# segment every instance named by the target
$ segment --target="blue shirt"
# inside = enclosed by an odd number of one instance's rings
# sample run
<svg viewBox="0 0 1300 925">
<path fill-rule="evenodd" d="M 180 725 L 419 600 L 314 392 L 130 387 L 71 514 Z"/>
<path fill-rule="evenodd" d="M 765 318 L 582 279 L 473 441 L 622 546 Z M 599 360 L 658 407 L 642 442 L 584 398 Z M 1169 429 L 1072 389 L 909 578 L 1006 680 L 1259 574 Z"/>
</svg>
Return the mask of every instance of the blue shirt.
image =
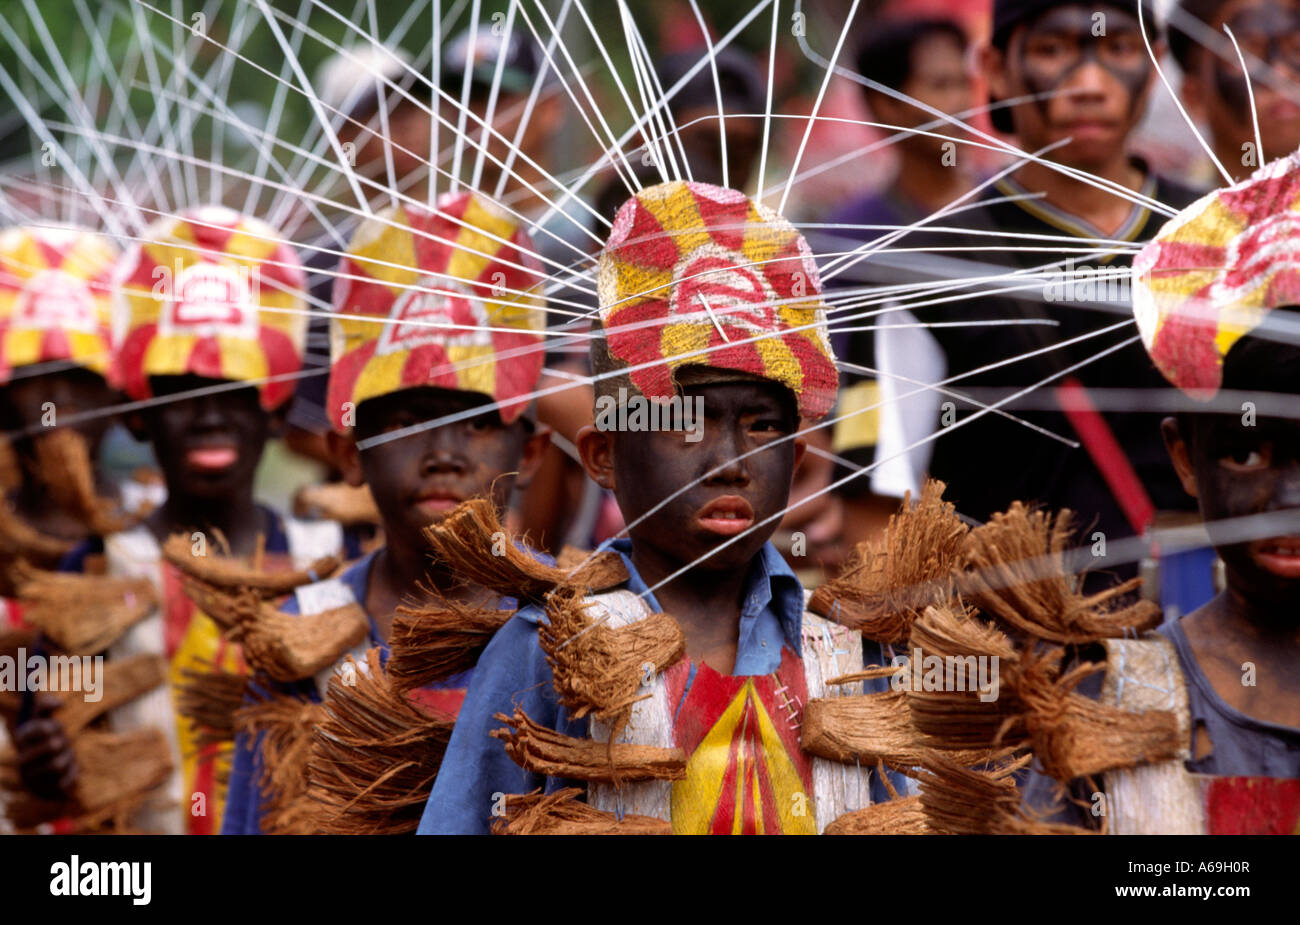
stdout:
<svg viewBox="0 0 1300 925">
<path fill-rule="evenodd" d="M 493 714 L 511 714 L 517 705 L 535 722 L 576 738 L 588 736 L 588 719 L 574 720 L 556 698 L 549 664 L 539 643 L 537 628 L 545 612 L 534 604 L 518 611 L 492 639 L 480 659 L 418 829 L 418 834 L 487 834 L 493 813 L 505 794 L 523 794 L 542 787 L 547 792 L 583 784 L 526 772 L 508 757 L 501 742 L 488 734 L 503 724 Z M 740 617 L 734 676 L 765 675 L 778 670 L 783 645 L 800 654 L 804 599 L 801 584 L 778 551 L 769 542 L 751 561 Z M 654 613 L 662 610 L 631 562 L 631 541 L 618 539 L 609 545 L 621 555 L 629 576 L 625 589 L 642 596 Z M 881 782 L 872 778 L 872 800 L 889 798 Z M 888 690 L 887 679 L 868 684 L 868 689 Z M 693 665 L 686 691 L 695 677 Z"/>
</svg>

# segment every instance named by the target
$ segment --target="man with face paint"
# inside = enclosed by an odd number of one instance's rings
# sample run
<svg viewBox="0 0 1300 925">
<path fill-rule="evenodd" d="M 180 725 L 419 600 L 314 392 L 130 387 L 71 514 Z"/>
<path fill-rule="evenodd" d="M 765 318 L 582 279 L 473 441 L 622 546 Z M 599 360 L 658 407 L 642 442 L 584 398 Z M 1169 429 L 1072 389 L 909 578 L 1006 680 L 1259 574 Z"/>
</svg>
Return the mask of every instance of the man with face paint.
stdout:
<svg viewBox="0 0 1300 925">
<path fill-rule="evenodd" d="M 826 680 L 863 663 L 861 635 L 804 610 L 803 588 L 769 540 L 788 502 L 793 472 L 804 450 L 799 423 L 823 417 L 835 400 L 836 377 L 817 274 L 805 241 L 788 222 L 735 190 L 681 181 L 648 187 L 620 209 L 599 261 L 601 337 L 591 342 L 598 400 L 627 406 L 615 429 L 584 428 L 577 440 L 589 476 L 614 493 L 631 535 L 612 543 L 627 578 L 574 601 L 579 619 L 607 620 L 610 628 L 672 624 L 684 643 L 661 663 L 638 658 L 631 684 L 650 693 L 631 706 L 627 734 L 634 743 L 686 756 L 669 780 L 582 774 L 580 768 L 563 776 L 586 780 L 586 803 L 613 827 L 625 812 L 677 833 L 816 833 L 844 814 L 886 797 L 882 782 L 863 768 L 815 756 L 801 748 L 799 704 L 826 695 Z M 574 672 L 601 671 L 600 655 L 573 655 L 569 669 L 550 634 L 564 632 L 551 603 L 524 607 L 498 632 L 481 657 L 420 826 L 420 833 L 485 833 L 505 801 L 542 787 L 551 794 L 565 786 L 559 777 L 515 760 L 499 740 L 500 714 L 514 714 L 578 747 L 610 742 L 614 731 L 597 713 L 588 718 L 565 694 Z M 647 405 L 680 399 L 703 403 L 703 429 L 645 426 Z M 583 642 L 598 638 L 575 630 L 568 653 L 583 653 Z"/>
<path fill-rule="evenodd" d="M 1142 341 L 1153 362 L 1181 398 L 1180 411 L 1163 421 L 1163 436 L 1183 487 L 1195 499 L 1214 547 L 1224 564 L 1227 588 L 1203 606 L 1139 639 L 1113 639 L 1084 657 L 1106 663 L 1106 673 L 1082 686 L 1105 702 L 1131 711 L 1168 710 L 1175 714 L 1179 736 L 1177 755 L 1103 773 L 1108 828 L 1116 834 L 1286 834 L 1300 826 L 1300 581 L 1300 425 L 1295 416 L 1300 388 L 1300 309 L 1296 285 L 1300 256 L 1300 156 L 1292 155 L 1269 165 L 1248 181 L 1211 193 L 1176 216 L 1135 259 L 1134 312 Z M 1029 799 L 1040 803 L 1045 788 L 1034 780 Z M 1096 804 L 1091 784 L 1081 794 L 1085 805 Z"/>
<path fill-rule="evenodd" d="M 1291 0 L 1181 0 L 1169 14 L 1169 47 L 1184 72 L 1182 96 L 1189 113 L 1209 129 L 1209 143 L 1224 168 L 1238 180 L 1249 176 L 1257 167 L 1300 148 L 1300 22 L 1300 4 Z M 1248 64 L 1250 89 L 1238 56 L 1223 28 L 1230 28 Z M 1250 101 L 1252 90 L 1263 150 L 1258 152 Z"/>
</svg>

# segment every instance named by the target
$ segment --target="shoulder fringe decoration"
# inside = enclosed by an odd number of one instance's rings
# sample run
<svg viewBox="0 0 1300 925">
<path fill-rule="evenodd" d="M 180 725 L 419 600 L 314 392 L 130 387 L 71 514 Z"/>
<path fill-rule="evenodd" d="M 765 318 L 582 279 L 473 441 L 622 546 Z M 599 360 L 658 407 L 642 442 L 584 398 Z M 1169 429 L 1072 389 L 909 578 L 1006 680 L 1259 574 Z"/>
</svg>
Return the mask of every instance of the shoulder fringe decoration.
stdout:
<svg viewBox="0 0 1300 925">
<path fill-rule="evenodd" d="M 91 702 L 79 694 L 69 693 L 62 695 L 62 704 L 53 716 L 59 721 L 67 735 L 76 735 L 98 717 L 167 682 L 168 664 L 163 655 L 144 653 L 117 660 L 104 660 L 101 678 L 102 689 L 99 701 Z"/>
<path fill-rule="evenodd" d="M 83 435 L 70 427 L 58 427 L 33 439 L 37 465 L 37 475 L 57 506 L 83 520 L 92 534 L 101 536 L 127 529 L 137 523 L 139 519 L 121 511 L 113 500 L 98 496 L 94 480 L 94 469 L 87 443 Z"/>
<path fill-rule="evenodd" d="M 261 743 L 261 773 L 259 789 L 262 800 L 262 831 L 266 834 L 314 834 L 317 830 L 318 807 L 308 796 L 308 765 L 315 727 L 325 719 L 325 705 L 295 696 L 277 693 L 269 698 L 240 707 L 234 718 L 235 727 L 251 736 L 263 735 Z"/>
<path fill-rule="evenodd" d="M 148 579 L 62 573 L 24 567 L 17 569 L 18 596 L 24 607 L 24 617 L 66 652 L 74 654 L 98 654 L 116 641 L 131 627 L 148 616 L 156 606 L 156 595 L 153 585 Z"/>
<path fill-rule="evenodd" d="M 595 621 L 586 612 L 583 600 L 584 592 L 578 588 L 563 587 L 546 598 L 547 623 L 539 624 L 539 642 L 552 668 L 554 687 L 561 702 L 572 711 L 573 718 L 579 719 L 590 714 L 598 719 L 611 720 L 624 714 L 633 703 L 650 695 L 640 693 L 644 674 L 652 666 L 655 673 L 661 672 L 685 656 L 685 636 L 673 617 L 663 613 L 650 614 L 643 619 L 616 629 Z M 623 723 L 614 722 L 611 737 L 615 739 Z"/>
<path fill-rule="evenodd" d="M 1071 689 L 1086 676 L 1105 668 L 1100 664 L 1084 663 L 1062 674 L 1063 649 L 1055 648 L 1026 663 L 1019 693 L 1026 710 L 1026 720 L 1035 753 L 1047 774 L 1063 783 L 1082 776 L 1176 758 L 1183 742 L 1175 713 L 1165 710 L 1134 712 L 1073 693 Z"/>
<path fill-rule="evenodd" d="M 920 764 L 923 756 L 930 750 L 944 745 L 918 734 L 910 719 L 906 696 L 903 692 L 888 691 L 880 693 L 809 700 L 804 709 L 800 744 L 810 754 L 847 764 L 873 764 L 880 761 L 903 772 Z M 964 764 L 973 764 L 996 757 L 1001 753 L 993 748 L 953 749 L 949 757 Z"/>
<path fill-rule="evenodd" d="M 168 538 L 162 548 L 163 557 L 185 575 L 202 581 L 220 590 L 251 589 L 267 599 L 289 594 L 297 587 L 328 578 L 341 566 L 343 560 L 337 555 L 323 556 L 303 570 L 269 572 L 246 564 L 238 558 L 213 554 L 197 555 L 191 537 L 183 533 L 177 533 Z"/>
<path fill-rule="evenodd" d="M 330 679 L 324 703 L 324 717 L 315 729 L 308 765 L 309 795 L 319 805 L 318 832 L 337 834 L 410 834 L 416 830 L 454 725 L 453 718 L 424 711 L 393 688 L 380 663 L 379 649 L 368 649 L 364 669 L 349 656 Z"/>
<path fill-rule="evenodd" d="M 1021 799 L 1012 775 L 1030 764 L 1033 755 L 1025 755 L 1012 761 L 998 763 L 986 769 L 971 769 L 936 754 L 929 755 L 919 775 L 921 782 L 920 799 L 929 831 L 940 834 L 1093 834 L 1088 830 L 1072 826 L 1041 822 L 1028 815 L 1021 806 Z"/>
<path fill-rule="evenodd" d="M 310 615 L 292 615 L 281 612 L 265 600 L 259 605 L 256 618 L 245 621 L 227 636 L 240 642 L 247 661 L 276 681 L 289 682 L 306 679 L 335 664 L 340 655 L 367 639 L 370 627 L 369 619 L 359 603 L 354 602 Z"/>
<path fill-rule="evenodd" d="M 7 754 L 0 768 L 8 794 L 6 812 L 17 829 L 31 831 L 43 823 L 69 818 L 75 831 L 92 832 L 107 824 L 114 830 L 125 830 L 129 816 L 148 799 L 155 795 L 151 793 L 170 777 L 173 765 L 167 739 L 159 729 L 145 728 L 123 733 L 114 733 L 91 730 L 84 731 L 73 739 L 73 750 L 80 770 L 73 801 L 49 801 L 38 798 L 17 786 L 16 755 Z"/>
<path fill-rule="evenodd" d="M 353 486 L 340 482 L 306 485 L 295 494 L 293 500 L 294 515 L 301 518 L 335 520 L 344 526 L 381 525 L 382 519 L 368 485 Z"/>
<path fill-rule="evenodd" d="M 602 743 L 590 739 L 570 737 L 534 722 L 517 706 L 512 717 L 498 712 L 494 718 L 508 725 L 489 734 L 503 741 L 507 753 L 516 764 L 528 771 L 550 777 L 617 784 L 624 782 L 655 780 L 680 780 L 686 777 L 686 755 L 682 749 L 619 743 Z"/>
<path fill-rule="evenodd" d="M 941 500 L 945 484 L 931 479 L 924 486 L 919 501 L 912 503 L 910 491 L 905 497 L 901 510 L 892 516 L 881 541 L 859 545 L 838 577 L 817 587 L 809 601 L 809 610 L 860 631 L 866 636 L 881 643 L 896 644 L 906 641 L 911 620 L 928 606 L 949 600 L 953 592 L 953 573 L 962 566 L 962 547 L 970 528 L 957 516 L 953 504 Z"/>
<path fill-rule="evenodd" d="M 874 804 L 841 816 L 831 822 L 824 830 L 825 835 L 923 835 L 929 833 L 919 795 Z"/>
<path fill-rule="evenodd" d="M 524 601 L 539 601 L 549 592 L 562 585 L 578 587 L 586 591 L 604 590 L 626 581 L 627 576 L 617 553 L 606 552 L 593 557 L 591 562 L 571 576 L 572 568 L 546 565 L 518 546 L 506 532 L 490 499 L 474 498 L 463 502 L 441 521 L 426 528 L 425 533 L 436 558 L 467 581 L 505 596 L 512 596 Z M 575 554 L 570 553 L 570 560 L 574 566 L 582 560 L 572 561 Z"/>
<path fill-rule="evenodd" d="M 983 526 L 967 531 L 939 497 L 943 485 L 930 481 L 916 506 L 906 502 L 880 545 L 862 548 L 845 573 L 814 594 L 812 608 L 839 622 L 861 628 L 864 636 L 893 645 L 907 641 L 910 656 L 923 664 L 874 669 L 835 682 L 897 674 L 902 693 L 809 703 L 805 716 L 805 747 L 829 757 L 913 761 L 904 771 L 920 780 L 920 803 L 927 830 L 934 832 L 1067 832 L 1080 830 L 1042 823 L 1026 812 L 1010 774 L 1036 758 L 1058 782 L 1175 757 L 1181 741 L 1173 712 L 1124 710 L 1077 694 L 1075 686 L 1101 665 L 1066 666 L 1066 647 L 1137 635 L 1160 622 L 1159 608 L 1147 602 L 1127 603 L 1120 599 L 1141 584 L 1136 579 L 1087 597 L 1079 592 L 1080 581 L 1065 569 L 1071 539 L 1071 512 L 1051 514 L 1016 503 Z M 997 691 L 980 691 L 969 678 L 982 659 L 997 665 Z M 941 672 L 943 683 L 928 683 L 926 671 Z M 941 551 L 921 561 L 927 543 Z"/>
<path fill-rule="evenodd" d="M 181 669 L 181 679 L 176 691 L 176 711 L 187 719 L 196 738 L 196 744 L 201 750 L 213 745 L 221 747 L 233 742 L 236 730 L 236 713 L 244 704 L 249 679 L 244 675 L 228 671 L 209 662 L 200 662 L 200 667 Z"/>
<path fill-rule="evenodd" d="M 621 819 L 612 813 L 597 809 L 578 799 L 582 792 L 579 788 L 568 788 L 543 795 L 540 790 L 524 795 L 506 795 L 505 814 L 492 822 L 492 833 L 499 835 L 672 835 L 672 827 L 669 821 L 645 815 L 625 814 Z"/>
<path fill-rule="evenodd" d="M 399 606 L 392 625 L 387 672 L 396 690 L 405 691 L 423 687 L 473 667 L 494 633 L 510 619 L 513 611 L 474 608 L 449 599 L 442 599 L 426 606 Z"/>
<path fill-rule="evenodd" d="M 1079 581 L 1065 571 L 1064 554 L 1071 536 L 1071 511 L 1061 510 L 1054 519 L 1048 512 L 1031 510 L 1017 501 L 1004 513 L 995 514 L 988 523 L 970 532 L 962 548 L 970 568 L 959 576 L 958 590 L 987 614 L 998 617 L 1025 634 L 1060 643 L 1087 643 L 1101 638 L 1131 636 L 1160 624 L 1161 610 L 1153 601 L 1140 601 L 1127 606 L 1114 606 L 1115 600 L 1139 588 L 1142 579 L 1135 578 L 1085 598 L 1078 590 Z"/>
<path fill-rule="evenodd" d="M 920 656 L 923 665 L 903 669 L 914 675 L 933 656 L 945 670 L 942 685 L 908 684 L 906 696 L 910 718 L 920 734 L 951 749 L 993 748 L 1008 745 L 1024 745 L 1026 733 L 1015 686 L 1020 655 L 1008 635 L 961 609 L 945 606 L 929 608 L 913 623 L 909 642 L 913 656 Z M 982 699 L 975 683 L 978 659 L 998 659 L 998 688 L 994 699 Z M 960 665 L 967 676 L 964 690 L 957 690 L 956 668 Z"/>
<path fill-rule="evenodd" d="M 53 566 L 76 546 L 73 542 L 60 539 L 42 533 L 22 518 L 7 500 L 0 499 L 0 556 L 12 559 L 20 557 L 44 565 Z"/>
</svg>

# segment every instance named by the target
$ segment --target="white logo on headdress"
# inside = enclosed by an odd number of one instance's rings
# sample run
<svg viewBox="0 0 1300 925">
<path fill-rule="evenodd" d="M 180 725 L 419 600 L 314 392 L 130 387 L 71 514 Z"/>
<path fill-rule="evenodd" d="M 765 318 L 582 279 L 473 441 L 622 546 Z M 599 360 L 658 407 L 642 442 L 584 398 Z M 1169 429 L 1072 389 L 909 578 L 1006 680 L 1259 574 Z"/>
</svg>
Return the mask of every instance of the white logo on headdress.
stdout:
<svg viewBox="0 0 1300 925">
<path fill-rule="evenodd" d="M 222 335 L 250 339 L 257 337 L 258 318 L 256 301 L 247 270 L 239 271 L 221 264 L 200 262 L 178 270 L 171 298 L 166 303 L 159 322 L 159 333 L 164 334 L 192 334 L 200 336 Z"/>
<path fill-rule="evenodd" d="M 102 329 L 94 310 L 92 293 L 84 280 L 60 270 L 46 270 L 37 274 L 27 283 L 19 297 L 14 317 L 14 326 L 38 330 L 60 330 L 85 333 L 97 333 Z"/>
<path fill-rule="evenodd" d="M 461 280 L 445 277 L 422 276 L 414 288 L 406 290 L 395 301 L 376 347 L 376 356 L 405 351 L 432 344 L 447 346 L 492 346 L 491 332 L 487 330 L 489 319 L 484 305 Z"/>
</svg>

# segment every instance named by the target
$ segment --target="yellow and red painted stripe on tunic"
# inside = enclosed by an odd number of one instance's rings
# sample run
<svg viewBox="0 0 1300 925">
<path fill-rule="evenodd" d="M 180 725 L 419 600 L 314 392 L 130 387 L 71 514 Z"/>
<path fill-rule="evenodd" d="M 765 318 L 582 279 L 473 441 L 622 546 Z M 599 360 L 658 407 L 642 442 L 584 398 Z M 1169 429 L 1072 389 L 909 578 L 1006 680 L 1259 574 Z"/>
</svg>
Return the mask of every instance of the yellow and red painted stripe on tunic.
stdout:
<svg viewBox="0 0 1300 925">
<path fill-rule="evenodd" d="M 598 283 L 601 321 L 611 357 L 628 368 L 632 385 L 650 399 L 670 399 L 676 392 L 672 371 L 686 363 L 729 369 L 769 378 L 788 386 L 798 399 L 800 414 L 811 421 L 823 417 L 835 402 L 838 377 L 829 340 L 817 268 L 804 238 L 781 216 L 737 191 L 695 182 L 677 181 L 646 188 L 620 208 L 599 262 Z"/>
<path fill-rule="evenodd" d="M 1211 399 L 1222 385 L 1222 360 L 1235 342 L 1259 326 L 1273 308 L 1300 305 L 1300 156 L 1299 152 L 1266 165 L 1246 180 L 1204 196 L 1171 219 L 1133 261 L 1133 307 L 1141 338 L 1155 365 L 1171 383 L 1194 398 Z"/>
<path fill-rule="evenodd" d="M 0 231 L 0 385 L 9 381 L 15 368 L 65 359 L 107 378 L 112 370 L 111 339 L 112 276 L 119 254 L 115 245 L 101 234 L 79 228 L 26 226 Z"/>
<path fill-rule="evenodd" d="M 433 210 L 407 205 L 390 208 L 363 224 L 354 235 L 335 284 L 331 330 L 331 371 L 327 402 L 330 418 L 341 433 L 348 429 L 349 412 L 366 400 L 408 388 L 426 386 L 482 393 L 499 403 L 501 417 L 509 424 L 522 413 L 541 373 L 545 302 L 541 290 L 544 275 L 527 232 L 497 205 L 476 193 L 442 195 Z"/>
<path fill-rule="evenodd" d="M 803 664 L 788 648 L 784 648 L 777 672 L 761 676 L 727 676 L 700 662 L 695 665 L 695 675 L 686 686 L 693 665 L 684 659 L 663 673 L 670 704 L 677 704 L 673 729 L 674 744 L 688 755 L 686 778 L 672 785 L 671 816 L 674 834 L 818 834 L 813 807 L 812 762 L 798 745 L 802 705 L 808 701 Z"/>
<path fill-rule="evenodd" d="M 189 374 L 218 379 L 260 382 L 261 405 L 268 410 L 280 406 L 294 394 L 293 374 L 300 369 L 308 322 L 303 269 L 294 251 L 269 224 L 218 206 L 194 208 L 154 223 L 123 258 L 117 274 L 118 296 L 116 323 L 120 332 L 116 363 L 123 387 L 134 400 L 152 396 L 148 377 Z"/>
</svg>

